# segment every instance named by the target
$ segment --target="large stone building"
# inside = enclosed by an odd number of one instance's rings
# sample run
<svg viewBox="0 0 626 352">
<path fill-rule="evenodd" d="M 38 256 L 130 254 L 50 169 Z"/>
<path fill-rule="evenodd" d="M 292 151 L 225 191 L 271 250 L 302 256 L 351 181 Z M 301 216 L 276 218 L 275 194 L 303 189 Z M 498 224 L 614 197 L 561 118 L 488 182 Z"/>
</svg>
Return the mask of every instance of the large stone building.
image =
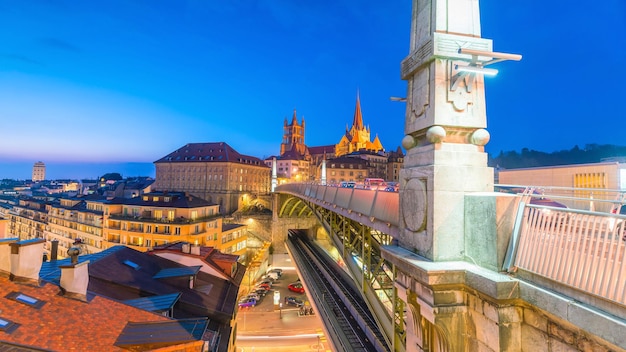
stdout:
<svg viewBox="0 0 626 352">
<path fill-rule="evenodd" d="M 268 194 L 270 190 L 271 169 L 259 158 L 240 154 L 225 142 L 215 142 L 213 143 L 190 143 L 154 162 L 156 170 L 156 179 L 152 188 L 156 191 L 172 191 L 185 192 L 219 205 L 221 214 L 229 214 L 235 212 L 238 208 L 246 194 L 253 196 Z"/>
</svg>

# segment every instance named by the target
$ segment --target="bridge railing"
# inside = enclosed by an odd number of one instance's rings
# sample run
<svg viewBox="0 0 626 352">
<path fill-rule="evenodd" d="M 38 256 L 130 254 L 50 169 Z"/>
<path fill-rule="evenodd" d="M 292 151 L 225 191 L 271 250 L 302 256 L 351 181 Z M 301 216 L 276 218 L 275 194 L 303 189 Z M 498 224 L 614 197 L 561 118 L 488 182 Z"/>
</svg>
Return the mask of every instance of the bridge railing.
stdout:
<svg viewBox="0 0 626 352">
<path fill-rule="evenodd" d="M 517 220 L 505 264 L 505 269 L 527 279 L 541 281 L 542 285 L 546 286 L 546 278 L 553 282 L 547 285 L 555 291 L 570 295 L 574 292 L 578 291 L 626 306 L 626 216 L 615 214 L 528 204 L 521 202 L 518 211 Z"/>
<path fill-rule="evenodd" d="M 399 223 L 399 196 L 397 192 L 389 192 L 381 190 L 372 190 L 338 187 L 304 183 L 290 183 L 277 186 L 276 192 L 284 192 L 307 196 L 307 198 L 355 212 L 378 221 L 395 226 Z"/>
</svg>

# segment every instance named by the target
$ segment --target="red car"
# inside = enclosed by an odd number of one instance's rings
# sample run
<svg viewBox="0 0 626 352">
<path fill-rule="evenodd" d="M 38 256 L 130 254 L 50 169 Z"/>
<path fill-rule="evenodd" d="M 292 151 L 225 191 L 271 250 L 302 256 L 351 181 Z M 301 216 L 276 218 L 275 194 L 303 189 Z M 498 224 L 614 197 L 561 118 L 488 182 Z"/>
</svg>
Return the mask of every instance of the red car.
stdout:
<svg viewBox="0 0 626 352">
<path fill-rule="evenodd" d="M 293 283 L 288 285 L 288 289 L 291 291 L 299 293 L 304 293 L 304 288 L 301 283 Z"/>
<path fill-rule="evenodd" d="M 268 291 L 272 288 L 267 284 L 261 283 L 263 284 L 259 284 L 254 287 L 257 288 L 265 289 L 267 291 Z"/>
</svg>

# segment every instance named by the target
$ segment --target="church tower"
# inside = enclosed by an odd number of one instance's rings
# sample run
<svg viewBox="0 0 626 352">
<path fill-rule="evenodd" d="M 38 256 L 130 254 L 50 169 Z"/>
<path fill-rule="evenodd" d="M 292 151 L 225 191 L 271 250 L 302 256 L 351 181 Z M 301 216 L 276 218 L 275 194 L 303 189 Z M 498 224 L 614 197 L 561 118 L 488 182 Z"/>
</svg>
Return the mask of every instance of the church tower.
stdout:
<svg viewBox="0 0 626 352">
<path fill-rule="evenodd" d="M 288 122 L 286 117 L 284 121 L 283 134 L 283 140 L 281 144 L 280 151 L 280 155 L 282 155 L 286 152 L 291 150 L 295 151 L 301 155 L 305 155 L 306 151 L 305 138 L 305 121 L 303 116 L 302 119 L 302 123 L 298 125 L 296 110 L 294 109 L 293 115 L 291 123 Z"/>
</svg>

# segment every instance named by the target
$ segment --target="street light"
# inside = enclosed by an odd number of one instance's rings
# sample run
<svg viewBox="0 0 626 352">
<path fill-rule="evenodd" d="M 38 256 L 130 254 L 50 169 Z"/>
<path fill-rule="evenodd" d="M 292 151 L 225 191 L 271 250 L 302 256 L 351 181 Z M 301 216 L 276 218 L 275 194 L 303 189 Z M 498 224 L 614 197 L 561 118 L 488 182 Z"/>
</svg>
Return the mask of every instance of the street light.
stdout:
<svg viewBox="0 0 626 352">
<path fill-rule="evenodd" d="M 281 320 L 282 318 L 282 309 L 283 303 L 281 303 L 283 302 L 279 303 L 279 316 Z"/>
</svg>

